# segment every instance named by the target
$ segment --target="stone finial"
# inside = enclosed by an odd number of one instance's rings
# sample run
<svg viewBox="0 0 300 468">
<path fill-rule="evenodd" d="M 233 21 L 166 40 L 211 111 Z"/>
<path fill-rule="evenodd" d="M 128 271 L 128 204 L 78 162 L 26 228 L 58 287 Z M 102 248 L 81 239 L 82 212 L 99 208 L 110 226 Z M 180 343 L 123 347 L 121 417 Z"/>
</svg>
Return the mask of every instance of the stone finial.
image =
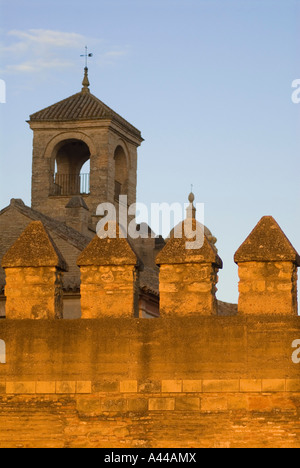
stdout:
<svg viewBox="0 0 300 468">
<path fill-rule="evenodd" d="M 223 266 L 222 261 L 218 255 L 214 246 L 210 243 L 205 234 L 203 226 L 194 219 L 189 219 L 179 225 L 183 234 L 180 238 L 177 237 L 179 231 L 178 226 L 174 229 L 169 240 L 157 257 L 156 262 L 160 267 L 160 308 L 162 316 L 182 316 L 217 315 L 216 285 L 218 280 L 218 270 Z M 197 248 L 191 249 L 187 248 L 190 242 L 197 239 L 190 234 L 185 234 L 184 228 L 188 223 L 193 232 L 201 233 L 202 243 Z"/>
<path fill-rule="evenodd" d="M 187 219 L 196 219 L 196 209 L 194 205 L 195 196 L 193 192 L 191 192 L 188 198 L 190 206 L 187 208 Z"/>
<path fill-rule="evenodd" d="M 187 226 L 191 219 L 192 220 L 196 220 L 196 213 L 197 211 L 194 205 L 195 197 L 194 193 L 192 191 L 189 195 L 188 199 L 189 201 L 189 205 L 186 210 L 186 222 Z M 205 235 L 210 244 L 214 247 L 214 248 L 217 253 L 217 249 L 215 245 L 217 241 L 216 237 L 214 237 L 209 229 L 205 226 L 201 224 L 197 221 L 197 226 L 198 226 L 203 230 L 204 230 Z M 179 232 L 179 238 L 182 231 L 182 227 L 185 226 L 181 223 L 173 229 L 170 234 L 169 237 L 178 237 L 177 233 Z M 195 224 L 193 228 L 191 229 L 195 229 Z"/>
<path fill-rule="evenodd" d="M 63 297 L 62 272 L 67 270 L 67 266 L 62 256 L 41 222 L 37 221 L 29 224 L 28 226 L 18 239 L 3 257 L 2 266 L 5 270 L 6 278 L 6 285 L 5 289 L 6 301 L 6 319 L 51 319 L 62 318 L 63 314 Z"/>
<path fill-rule="evenodd" d="M 91 318 L 112 317 L 134 317 L 138 312 L 138 295 L 137 258 L 126 239 L 119 237 L 120 229 L 117 224 L 110 222 L 110 226 L 114 224 L 116 234 L 116 238 L 100 238 L 96 235 L 79 257 L 77 263 L 81 271 L 81 300 L 82 318 L 87 319 Z"/>
<path fill-rule="evenodd" d="M 84 76 L 82 84 L 83 85 L 82 92 L 82 93 L 87 94 L 85 93 L 90 93 L 90 89 L 89 88 L 90 84 L 88 76 L 88 67 L 85 67 L 84 70 Z"/>
<path fill-rule="evenodd" d="M 193 192 L 190 193 L 188 198 L 190 203 L 193 204 L 194 200 L 195 200 L 195 196 Z"/>
<path fill-rule="evenodd" d="M 265 216 L 260 221 L 248 237 L 235 254 L 234 259 L 239 267 L 239 275 L 240 279 L 239 288 L 240 293 L 238 309 L 240 314 L 268 314 L 297 315 L 297 267 L 300 266 L 300 257 L 275 220 L 270 216 Z"/>
</svg>

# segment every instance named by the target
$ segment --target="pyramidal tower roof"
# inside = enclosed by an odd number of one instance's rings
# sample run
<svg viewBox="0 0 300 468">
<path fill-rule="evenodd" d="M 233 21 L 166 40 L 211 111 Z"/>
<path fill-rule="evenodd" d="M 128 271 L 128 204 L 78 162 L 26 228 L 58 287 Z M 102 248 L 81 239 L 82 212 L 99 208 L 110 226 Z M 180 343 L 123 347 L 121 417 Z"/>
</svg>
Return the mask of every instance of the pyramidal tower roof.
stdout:
<svg viewBox="0 0 300 468">
<path fill-rule="evenodd" d="M 269 216 L 266 216 L 262 218 L 236 253 L 234 259 L 236 263 L 253 261 L 262 262 L 275 262 L 290 261 L 300 266 L 300 258 L 297 252 L 273 217 Z"/>
<path fill-rule="evenodd" d="M 89 88 L 88 69 L 85 68 L 83 83 L 83 87 L 81 91 L 63 100 L 37 112 L 30 116 L 30 122 L 40 121 L 49 122 L 73 121 L 96 120 L 111 120 L 127 128 L 129 131 L 142 140 L 141 132 L 91 93 Z"/>
</svg>

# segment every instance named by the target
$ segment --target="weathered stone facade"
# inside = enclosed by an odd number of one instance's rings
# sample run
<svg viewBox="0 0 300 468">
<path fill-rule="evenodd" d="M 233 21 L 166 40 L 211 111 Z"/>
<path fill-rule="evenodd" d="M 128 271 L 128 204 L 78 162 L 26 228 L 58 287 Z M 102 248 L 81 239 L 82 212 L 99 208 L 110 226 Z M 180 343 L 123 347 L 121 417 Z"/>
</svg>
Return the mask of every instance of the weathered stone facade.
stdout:
<svg viewBox="0 0 300 468">
<path fill-rule="evenodd" d="M 96 211 L 99 204 L 109 202 L 114 204 L 118 210 L 118 203 L 116 199 L 116 182 L 120 186 L 120 194 L 127 195 L 129 205 L 136 202 L 137 171 L 137 149 L 143 140 L 139 131 L 89 92 L 81 92 L 48 108 L 31 115 L 29 123 L 34 133 L 33 140 L 32 202 L 32 208 L 56 219 L 62 221 L 66 221 L 66 207 L 72 195 L 80 195 L 81 190 L 77 183 L 81 168 L 86 161 L 90 160 L 90 179 L 89 188 L 82 195 L 90 211 L 89 222 L 89 228 L 95 230 L 97 220 Z"/>
<path fill-rule="evenodd" d="M 82 271 L 82 320 L 50 320 L 57 317 L 57 308 L 44 315 L 49 305 L 43 303 L 43 294 L 35 294 L 36 283 L 40 283 L 53 302 L 58 293 L 53 287 L 53 274 L 64 266 L 59 250 L 40 224 L 32 222 L 4 258 L 3 265 L 8 276 L 8 320 L 0 320 L 0 340 L 5 346 L 5 356 L 1 356 L 0 373 L 0 418 L 1 424 L 0 447 L 112 447 L 116 448 L 165 447 L 181 448 L 196 447 L 300 447 L 300 389 L 299 370 L 300 360 L 299 317 L 288 312 L 279 296 L 279 313 L 271 315 L 268 301 L 258 297 L 261 306 L 247 315 L 243 309 L 237 317 L 213 317 L 214 307 L 206 307 L 208 297 L 214 300 L 215 277 L 207 281 L 208 272 L 222 265 L 215 248 L 205 237 L 202 248 L 185 252 L 176 246 L 181 240 L 171 238 L 158 256 L 158 263 L 170 268 L 168 280 L 173 279 L 175 285 L 186 280 L 185 287 L 172 289 L 172 298 L 175 314 L 162 312 L 160 318 L 152 321 L 134 318 L 134 272 L 139 261 L 125 238 L 95 238 L 79 256 L 78 263 Z M 268 263 L 259 256 L 249 263 L 247 243 L 237 253 L 236 260 L 242 263 L 250 280 L 270 281 L 270 264 L 280 263 L 282 271 L 290 272 L 298 263 L 298 255 L 284 236 L 284 244 L 289 251 L 279 250 L 276 243 L 269 245 L 268 223 L 261 222 L 260 252 L 268 250 Z M 184 300 L 190 307 L 188 285 L 196 282 L 200 290 L 196 291 L 193 313 L 184 314 Z M 23 303 L 18 302 L 19 282 L 13 283 L 13 277 L 20 278 L 30 294 Z M 280 274 L 280 281 L 284 281 L 289 297 L 294 286 L 294 276 Z M 246 303 L 252 301 L 253 290 L 240 291 Z M 162 307 L 170 301 L 162 295 Z M 62 291 L 62 284 L 56 284 L 58 290 Z M 177 277 L 179 268 L 183 277 Z"/>
<path fill-rule="evenodd" d="M 116 239 L 106 238 L 101 240 L 97 235 L 82 253 L 77 261 L 81 271 L 81 302 L 82 318 L 87 319 L 92 319 L 104 317 L 129 317 L 138 316 L 138 281 L 137 258 L 126 239 L 120 238 L 119 226 L 114 223 L 108 223 L 115 229 Z"/>
<path fill-rule="evenodd" d="M 138 131 L 89 93 L 87 71 L 82 92 L 31 116 L 30 125 L 34 132 L 32 210 L 19 200 L 12 200 L 10 206 L 0 212 L 0 292 L 1 306 L 6 301 L 6 316 L 0 322 L 0 447 L 161 448 L 229 447 L 300 448 L 300 326 L 297 301 L 297 268 L 300 264 L 300 257 L 272 217 L 264 217 L 236 253 L 235 258 L 240 273 L 240 292 L 238 308 L 216 301 L 217 274 L 222 264 L 215 245 L 216 240 L 209 230 L 196 222 L 192 193 L 187 214 L 194 232 L 196 227 L 203 234 L 203 243 L 189 250 L 186 243 L 196 240 L 187 236 L 177 237 L 178 226 L 166 242 L 160 238 L 129 242 L 121 236 L 119 226 L 115 224 L 116 238 L 98 237 L 94 233 L 96 207 L 101 201 L 116 203 L 116 193 L 127 193 L 130 204 L 136 199 L 136 150 L 142 139 Z M 91 193 L 78 194 L 78 175 L 83 163 L 91 158 Z M 55 320 L 63 317 L 62 299 L 70 301 L 64 317 L 72 320 Z M 156 320 L 144 320 L 151 315 Z"/>
<path fill-rule="evenodd" d="M 292 363 L 292 342 L 299 337 L 300 329 L 299 317 L 274 317 L 258 315 L 249 317 L 173 317 L 148 320 L 121 318 L 108 318 L 65 321 L 0 320 L 0 338 L 6 342 L 6 365 L 0 365 L 0 447 L 100 447 L 111 448 L 170 447 L 175 448 L 216 447 L 249 448 L 300 447 L 300 390 L 299 365 Z"/>
<path fill-rule="evenodd" d="M 239 291 L 240 292 L 238 309 L 240 314 L 259 314 L 262 309 L 265 314 L 275 314 L 298 315 L 297 300 L 297 269 L 300 264 L 300 257 L 288 240 L 276 222 L 272 217 L 263 217 L 258 224 L 240 248 L 235 255 L 235 260 L 239 267 L 239 274 L 240 278 Z"/>
<path fill-rule="evenodd" d="M 10 205 L 0 212 L 0 260 L 32 221 L 41 221 L 48 232 L 68 264 L 68 271 L 64 273 L 62 280 L 63 284 L 64 318 L 78 318 L 81 316 L 80 301 L 80 270 L 76 263 L 79 255 L 90 242 L 90 238 L 83 235 L 65 224 L 52 219 L 28 207 L 20 200 L 12 200 Z M 0 317 L 5 317 L 5 309 L 6 299 L 4 293 L 5 283 L 5 276 L 3 268 L 0 265 Z"/>
<path fill-rule="evenodd" d="M 218 306 L 216 297 L 218 277 L 218 271 L 223 266 L 222 261 L 218 255 L 216 249 L 208 240 L 201 225 L 195 219 L 191 219 L 191 225 L 194 233 L 197 229 L 203 238 L 200 242 L 202 245 L 195 249 L 187 249 L 187 242 L 191 242 L 195 237 L 188 238 L 185 234 L 181 238 L 176 238 L 177 227 L 174 231 L 170 239 L 157 258 L 157 263 L 160 267 L 160 312 L 162 316 L 169 315 L 187 316 L 200 315 L 217 315 L 218 311 Z M 184 226 L 182 226 L 182 233 L 184 234 Z"/>
<path fill-rule="evenodd" d="M 62 272 L 67 270 L 67 266 L 60 253 L 40 222 L 32 222 L 5 255 L 2 260 L 2 266 L 5 270 L 6 278 L 6 285 L 5 289 L 6 301 L 6 319 L 55 319 L 63 317 L 63 299 Z"/>
</svg>

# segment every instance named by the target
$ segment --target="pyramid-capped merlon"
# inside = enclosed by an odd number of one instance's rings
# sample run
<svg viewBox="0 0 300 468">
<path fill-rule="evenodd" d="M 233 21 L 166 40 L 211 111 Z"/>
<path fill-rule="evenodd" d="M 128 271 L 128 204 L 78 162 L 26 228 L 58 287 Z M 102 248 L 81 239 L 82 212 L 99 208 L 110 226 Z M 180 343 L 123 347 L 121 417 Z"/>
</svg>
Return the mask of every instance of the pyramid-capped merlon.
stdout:
<svg viewBox="0 0 300 468">
<path fill-rule="evenodd" d="M 96 120 L 113 120 L 125 127 L 132 133 L 142 141 L 141 132 L 92 94 L 80 92 L 35 113 L 30 116 L 30 122 L 41 121 L 47 122 L 73 121 Z"/>
<path fill-rule="evenodd" d="M 126 238 L 120 238 L 120 229 L 118 224 L 110 222 L 110 227 L 115 234 L 115 237 L 100 238 L 97 234 L 93 239 L 83 252 L 82 252 L 77 261 L 77 266 L 103 266 L 136 265 L 138 261 L 136 254 L 133 251 Z"/>
<path fill-rule="evenodd" d="M 30 223 L 17 240 L 10 248 L 4 256 L 1 264 L 3 268 L 33 267 L 55 267 L 63 271 L 69 270 L 63 257 L 43 225 L 41 221 L 34 221 Z"/>
<path fill-rule="evenodd" d="M 200 263 L 211 263 L 221 268 L 223 267 L 223 263 L 216 250 L 209 241 L 205 233 L 201 224 L 194 219 L 193 220 L 189 219 L 185 230 L 185 222 L 181 223 L 181 230 L 179 229 L 180 225 L 177 226 L 171 233 L 171 237 L 166 245 L 158 255 L 156 259 L 157 265 L 166 264 Z M 192 243 L 196 241 L 196 235 L 188 232 L 192 229 L 193 233 L 197 232 L 199 248 L 195 242 L 194 246 L 198 248 L 188 248 L 188 243 Z M 182 232 L 182 236 L 178 239 L 179 232 Z"/>
<path fill-rule="evenodd" d="M 249 262 L 253 261 L 260 262 L 281 262 L 283 261 L 292 262 L 300 266 L 300 257 L 274 218 L 270 216 L 264 216 L 259 222 L 251 233 L 235 254 L 234 259 L 235 263 Z"/>
</svg>

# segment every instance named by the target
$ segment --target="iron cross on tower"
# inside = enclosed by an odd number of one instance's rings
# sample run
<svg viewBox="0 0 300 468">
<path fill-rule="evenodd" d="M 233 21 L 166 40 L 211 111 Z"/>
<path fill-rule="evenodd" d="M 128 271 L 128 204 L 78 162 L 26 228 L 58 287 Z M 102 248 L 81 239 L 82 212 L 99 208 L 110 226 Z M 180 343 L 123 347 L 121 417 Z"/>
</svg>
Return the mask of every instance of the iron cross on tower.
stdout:
<svg viewBox="0 0 300 468">
<path fill-rule="evenodd" d="M 90 93 L 89 87 L 90 85 L 88 77 L 88 58 L 94 57 L 92 53 L 88 53 L 88 48 L 86 45 L 85 50 L 86 50 L 84 55 L 81 55 L 81 57 L 85 57 L 85 61 L 84 78 L 82 84 L 83 85 L 82 92 L 83 93 Z"/>
<path fill-rule="evenodd" d="M 88 68 L 88 58 L 92 58 L 93 56 L 93 54 L 92 53 L 88 53 L 88 48 L 89 47 L 85 46 L 85 54 L 81 55 L 81 57 L 85 57 L 85 68 Z"/>
</svg>

